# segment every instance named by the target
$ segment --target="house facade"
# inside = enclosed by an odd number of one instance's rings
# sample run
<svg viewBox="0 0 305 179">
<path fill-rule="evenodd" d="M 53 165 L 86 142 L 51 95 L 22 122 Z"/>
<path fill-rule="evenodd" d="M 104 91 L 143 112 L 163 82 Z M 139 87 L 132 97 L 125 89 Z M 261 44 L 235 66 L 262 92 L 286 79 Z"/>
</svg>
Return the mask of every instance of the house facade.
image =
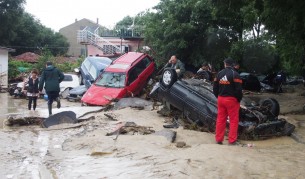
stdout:
<svg viewBox="0 0 305 179">
<path fill-rule="evenodd" d="M 15 50 L 10 48 L 2 47 L 0 45 L 0 88 L 8 88 L 8 53 L 10 52 L 14 52 Z"/>
<path fill-rule="evenodd" d="M 85 19 L 77 20 L 76 18 L 75 22 L 67 26 L 60 29 L 59 32 L 61 34 L 65 37 L 66 37 L 68 42 L 69 42 L 70 46 L 68 51 L 68 55 L 71 56 L 80 57 L 78 56 L 82 55 L 86 56 L 86 50 L 87 50 L 85 46 L 77 42 L 77 34 L 79 30 L 83 30 L 84 28 L 89 27 L 90 29 L 105 28 L 98 24 L 98 20 L 95 22 L 92 21 L 88 19 L 84 18 Z"/>
<path fill-rule="evenodd" d="M 93 45 L 91 44 L 87 45 L 87 49 L 88 55 L 97 55 L 97 54 L 101 56 L 111 56 L 116 54 L 110 53 L 112 52 L 107 53 L 107 51 L 97 47 L 112 48 L 112 46 L 115 46 L 119 48 L 116 52 L 117 55 L 120 55 L 130 51 L 131 52 L 132 52 L 136 51 L 142 47 L 144 42 L 142 39 L 138 40 L 127 40 L 122 38 L 116 37 L 102 37 L 105 39 L 109 42 L 111 43 L 111 45 L 107 44 L 104 43 L 106 42 L 101 41 L 97 42 L 97 45 Z"/>
<path fill-rule="evenodd" d="M 93 55 L 91 56 L 97 55 L 101 56 L 116 57 L 121 55 L 127 52 L 133 51 L 133 52 L 143 48 L 142 47 L 144 44 L 144 39 L 141 35 L 140 30 L 129 28 L 123 27 L 119 30 L 107 30 L 109 29 L 103 30 L 97 29 L 93 31 L 87 28 L 78 31 L 78 36 L 77 38 L 79 43 L 85 46 L 87 50 L 87 55 Z"/>
<path fill-rule="evenodd" d="M 87 19 L 83 19 L 78 21 L 76 19 L 74 23 L 60 29 L 59 33 L 66 37 L 70 45 L 68 52 L 68 55 L 77 57 L 80 56 L 96 56 L 94 55 L 114 57 L 118 56 L 126 52 L 132 51 L 136 51 L 143 46 L 144 39 L 140 35 L 138 31 L 125 30 L 121 29 L 121 34 L 117 33 L 109 33 L 109 30 L 102 26 L 98 25 L 98 18 L 96 22 Z"/>
</svg>

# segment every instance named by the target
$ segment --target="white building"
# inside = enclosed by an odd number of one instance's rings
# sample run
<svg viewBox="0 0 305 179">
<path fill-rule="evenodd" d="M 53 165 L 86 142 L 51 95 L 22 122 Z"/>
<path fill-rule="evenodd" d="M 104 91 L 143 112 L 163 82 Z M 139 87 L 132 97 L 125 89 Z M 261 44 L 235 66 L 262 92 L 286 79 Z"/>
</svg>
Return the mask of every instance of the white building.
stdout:
<svg viewBox="0 0 305 179">
<path fill-rule="evenodd" d="M 0 88 L 8 88 L 8 52 L 14 52 L 15 50 L 10 48 L 2 47 L 0 45 Z"/>
</svg>

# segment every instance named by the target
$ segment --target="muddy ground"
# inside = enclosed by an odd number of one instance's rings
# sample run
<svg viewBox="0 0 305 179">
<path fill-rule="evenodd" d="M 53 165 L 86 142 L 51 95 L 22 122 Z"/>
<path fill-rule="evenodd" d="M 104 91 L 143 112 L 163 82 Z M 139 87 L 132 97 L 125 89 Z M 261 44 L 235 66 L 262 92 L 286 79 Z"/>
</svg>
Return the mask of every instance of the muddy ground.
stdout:
<svg viewBox="0 0 305 179">
<path fill-rule="evenodd" d="M 265 97 L 273 97 L 279 101 L 281 109 L 281 115 L 290 122 L 296 125 L 295 135 L 299 136 L 299 141 L 292 137 L 280 137 L 259 141 L 239 141 L 244 145 L 234 146 L 228 146 L 226 141 L 224 145 L 216 145 L 214 139 L 214 134 L 189 130 L 180 127 L 176 129 L 169 129 L 177 132 L 176 139 L 173 143 L 163 135 L 150 134 L 144 135 L 142 131 L 137 132 L 131 131 L 124 135 L 106 135 L 128 122 L 133 122 L 138 125 L 157 132 L 164 131 L 163 125 L 168 118 L 160 116 L 151 106 L 147 106 L 143 109 L 133 108 L 125 108 L 118 110 L 113 110 L 94 114 L 95 119 L 75 124 L 63 124 L 44 129 L 39 126 L 11 127 L 4 125 L 0 131 L 0 161 L 0 178 L 138 178 L 274 178 L 304 178 L 305 174 L 304 168 L 305 164 L 305 147 L 303 143 L 305 135 L 304 114 L 302 110 L 305 101 L 305 97 L 300 95 L 305 91 L 303 86 L 290 87 L 285 87 L 286 92 L 281 94 L 261 93 L 254 93 L 246 94 L 255 101 Z M 40 112 L 26 111 L 25 102 L 18 99 L 12 99 L 5 94 L 0 94 L 2 105 L 0 109 L 2 119 L 9 113 L 14 113 L 36 115 Z M 77 103 L 64 102 L 61 110 L 68 109 L 75 109 L 78 113 L 82 108 L 71 108 L 71 106 L 81 106 Z M 38 110 L 45 110 L 46 106 L 45 101 L 40 100 Z"/>
</svg>

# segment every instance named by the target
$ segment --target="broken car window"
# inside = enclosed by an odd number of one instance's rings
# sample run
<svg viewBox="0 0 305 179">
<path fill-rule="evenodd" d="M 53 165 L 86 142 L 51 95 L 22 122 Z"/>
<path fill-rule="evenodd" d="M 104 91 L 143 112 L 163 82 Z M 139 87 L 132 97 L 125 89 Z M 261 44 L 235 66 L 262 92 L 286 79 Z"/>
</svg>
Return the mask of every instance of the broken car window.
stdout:
<svg viewBox="0 0 305 179">
<path fill-rule="evenodd" d="M 125 86 L 125 82 L 126 74 L 124 73 L 108 73 L 106 72 L 101 75 L 101 78 L 98 79 L 95 84 L 98 86 L 109 87 L 120 88 Z"/>
</svg>

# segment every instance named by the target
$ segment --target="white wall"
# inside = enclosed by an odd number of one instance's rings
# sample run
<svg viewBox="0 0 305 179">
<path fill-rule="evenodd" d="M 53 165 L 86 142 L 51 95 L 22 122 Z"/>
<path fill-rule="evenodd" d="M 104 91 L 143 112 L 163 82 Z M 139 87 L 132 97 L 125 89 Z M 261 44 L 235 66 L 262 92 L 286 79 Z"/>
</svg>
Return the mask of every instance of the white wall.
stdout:
<svg viewBox="0 0 305 179">
<path fill-rule="evenodd" d="M 4 49 L 0 49 L 0 84 L 2 88 L 7 88 L 8 86 L 8 50 Z"/>
</svg>

